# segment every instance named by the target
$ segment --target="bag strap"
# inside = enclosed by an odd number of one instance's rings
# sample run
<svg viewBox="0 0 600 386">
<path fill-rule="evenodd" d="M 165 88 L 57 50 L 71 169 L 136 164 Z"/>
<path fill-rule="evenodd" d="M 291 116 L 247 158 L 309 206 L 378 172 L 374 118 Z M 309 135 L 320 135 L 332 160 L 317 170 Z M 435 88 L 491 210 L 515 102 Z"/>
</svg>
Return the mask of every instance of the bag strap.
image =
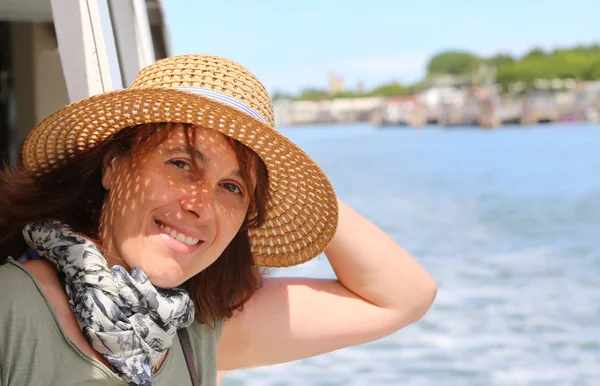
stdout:
<svg viewBox="0 0 600 386">
<path fill-rule="evenodd" d="M 194 360 L 193 355 L 192 347 L 190 341 L 189 334 L 186 328 L 182 328 L 177 331 L 180 340 L 184 355 L 185 359 L 193 386 L 200 386 L 200 381 L 197 374 Z"/>
</svg>

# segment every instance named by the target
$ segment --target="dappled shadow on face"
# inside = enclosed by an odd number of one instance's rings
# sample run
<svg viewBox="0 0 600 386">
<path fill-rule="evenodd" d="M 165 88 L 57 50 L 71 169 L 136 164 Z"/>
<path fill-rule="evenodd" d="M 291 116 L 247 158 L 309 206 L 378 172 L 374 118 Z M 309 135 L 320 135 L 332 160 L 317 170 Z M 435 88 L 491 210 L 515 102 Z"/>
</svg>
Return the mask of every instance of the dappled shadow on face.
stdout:
<svg viewBox="0 0 600 386">
<path fill-rule="evenodd" d="M 135 146 L 131 153 L 115 158 L 105 172 L 106 187 L 109 192 L 103 208 L 100 226 L 100 236 L 110 264 L 118 264 L 127 268 L 144 266 L 145 270 L 153 271 L 152 261 L 164 262 L 164 258 L 155 256 L 164 252 L 161 245 L 157 246 L 152 238 L 158 232 L 156 222 L 168 224 L 184 233 L 188 232 L 203 242 L 197 253 L 198 264 L 190 263 L 188 267 L 195 274 L 217 259 L 244 223 L 252 195 L 252 182 L 248 183 L 241 172 L 237 157 L 226 137 L 212 130 L 200 128 L 190 131 L 178 128 L 170 133 L 165 140 L 156 147 Z"/>
</svg>

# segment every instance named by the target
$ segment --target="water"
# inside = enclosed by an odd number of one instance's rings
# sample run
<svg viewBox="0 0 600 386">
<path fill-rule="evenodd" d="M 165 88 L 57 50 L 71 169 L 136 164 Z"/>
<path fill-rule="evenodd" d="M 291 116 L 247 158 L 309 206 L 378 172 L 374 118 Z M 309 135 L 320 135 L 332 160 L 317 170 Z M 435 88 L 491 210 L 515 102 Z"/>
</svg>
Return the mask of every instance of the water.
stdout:
<svg viewBox="0 0 600 386">
<path fill-rule="evenodd" d="M 421 262 L 438 282 L 439 290 L 434 306 L 423 319 L 391 336 L 375 342 L 292 363 L 225 374 L 222 385 L 279 385 L 419 385 L 600 385 L 600 125 L 564 126 L 527 128 L 506 128 L 491 132 L 470 129 L 448 130 L 429 128 L 419 131 L 404 129 L 375 129 L 365 126 L 293 128 L 283 131 L 315 158 L 330 176 L 339 196 L 388 232 Z M 331 277 L 333 273 L 324 256 L 308 263 L 276 274 Z"/>
</svg>

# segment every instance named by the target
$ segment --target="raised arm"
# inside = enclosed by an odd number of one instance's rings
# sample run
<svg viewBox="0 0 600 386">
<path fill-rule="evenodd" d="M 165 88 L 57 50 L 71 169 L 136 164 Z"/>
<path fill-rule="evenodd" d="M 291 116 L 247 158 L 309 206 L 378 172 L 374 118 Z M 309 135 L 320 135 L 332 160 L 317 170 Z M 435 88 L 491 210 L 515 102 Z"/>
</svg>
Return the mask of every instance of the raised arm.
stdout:
<svg viewBox="0 0 600 386">
<path fill-rule="evenodd" d="M 418 320 L 427 312 L 435 297 L 437 289 L 434 281 L 422 266 L 384 232 L 341 201 L 338 230 L 325 253 L 337 276 L 337 280 L 301 278 L 266 278 L 263 286 L 247 303 L 244 310 L 225 322 L 218 352 L 218 370 L 228 370 L 287 362 L 375 340 L 390 334 L 405 326 Z"/>
</svg>

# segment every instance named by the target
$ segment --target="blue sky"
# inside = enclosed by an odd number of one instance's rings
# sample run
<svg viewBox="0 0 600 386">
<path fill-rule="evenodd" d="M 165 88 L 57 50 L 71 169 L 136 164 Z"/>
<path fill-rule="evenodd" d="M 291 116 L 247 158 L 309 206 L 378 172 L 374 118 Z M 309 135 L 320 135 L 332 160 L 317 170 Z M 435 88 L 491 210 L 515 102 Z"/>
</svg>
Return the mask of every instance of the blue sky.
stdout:
<svg viewBox="0 0 600 386">
<path fill-rule="evenodd" d="M 227 57 L 239 62 L 257 75 L 270 92 L 277 90 L 295 93 L 306 87 L 326 87 L 328 74 L 334 72 L 343 77 L 347 88 L 353 88 L 361 80 L 368 89 L 393 80 L 407 83 L 416 81 L 423 76 L 427 61 L 433 54 L 446 49 L 462 49 L 485 55 L 501 51 L 519 55 L 534 46 L 549 48 L 585 43 L 600 42 L 600 0 L 542 1 L 513 0 L 493 1 L 460 0 L 451 2 L 446 0 L 429 1 L 375 0 L 364 1 L 316 0 L 291 1 L 287 0 L 226 1 L 208 0 L 162 0 L 170 33 L 173 54 L 208 53 Z"/>
</svg>

